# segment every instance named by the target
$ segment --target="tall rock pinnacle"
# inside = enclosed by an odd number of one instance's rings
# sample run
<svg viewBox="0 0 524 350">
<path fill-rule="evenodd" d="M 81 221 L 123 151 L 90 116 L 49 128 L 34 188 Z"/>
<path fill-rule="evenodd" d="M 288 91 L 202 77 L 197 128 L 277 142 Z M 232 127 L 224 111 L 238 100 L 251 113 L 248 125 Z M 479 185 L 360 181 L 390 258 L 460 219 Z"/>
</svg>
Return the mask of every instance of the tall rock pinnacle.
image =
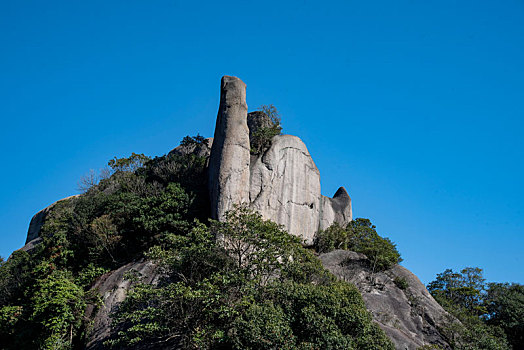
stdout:
<svg viewBox="0 0 524 350">
<path fill-rule="evenodd" d="M 320 173 L 305 145 L 298 137 L 290 135 L 276 135 L 271 141 L 271 145 L 260 155 L 250 155 L 250 132 L 259 127 L 268 127 L 258 112 L 251 113 L 248 121 L 246 98 L 246 85 L 237 77 L 223 76 L 221 84 L 221 97 L 213 143 L 209 161 L 208 178 L 212 219 L 224 220 L 226 212 L 236 204 L 245 203 L 260 213 L 265 219 L 269 219 L 283 226 L 289 233 L 302 238 L 305 245 L 312 245 L 317 231 L 328 228 L 334 221 L 344 226 L 352 220 L 351 200 L 344 188 L 340 188 L 333 198 L 321 196 Z"/>
<path fill-rule="evenodd" d="M 232 208 L 234 204 L 245 203 L 249 202 L 249 184 L 250 174 L 249 170 L 250 158 L 250 150 L 249 131 L 247 122 L 246 84 L 237 77 L 224 76 L 221 81 L 221 88 L 220 103 L 209 163 L 209 189 L 211 204 L 211 217 L 222 221 L 226 212 Z"/>
</svg>

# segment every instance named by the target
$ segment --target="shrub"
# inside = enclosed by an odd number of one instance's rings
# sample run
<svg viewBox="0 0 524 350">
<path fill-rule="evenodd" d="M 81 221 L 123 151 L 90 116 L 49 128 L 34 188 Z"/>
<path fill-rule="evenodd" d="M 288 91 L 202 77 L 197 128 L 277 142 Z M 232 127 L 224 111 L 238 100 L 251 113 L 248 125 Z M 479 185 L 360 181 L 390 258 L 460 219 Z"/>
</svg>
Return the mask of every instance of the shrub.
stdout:
<svg viewBox="0 0 524 350">
<path fill-rule="evenodd" d="M 357 218 L 349 223 L 346 228 L 342 228 L 337 222 L 325 230 L 318 233 L 315 239 L 315 247 L 318 252 L 323 253 L 331 251 L 335 249 L 345 249 L 365 254 L 369 260 L 371 267 L 373 271 L 380 271 L 388 269 L 402 261 L 400 254 L 396 248 L 396 246 L 390 239 L 379 236 L 371 222 L 367 219 Z"/>
<path fill-rule="evenodd" d="M 394 280 L 395 285 L 402 290 L 406 290 L 409 286 L 409 284 L 405 278 L 396 276 Z"/>
<path fill-rule="evenodd" d="M 259 121 L 256 126 L 255 130 L 251 133 L 250 138 L 251 154 L 261 154 L 270 146 L 272 137 L 281 134 L 282 128 L 280 122 L 280 116 L 275 106 L 271 104 L 272 105 L 262 105 L 258 110 L 264 115 L 264 121 Z"/>
</svg>

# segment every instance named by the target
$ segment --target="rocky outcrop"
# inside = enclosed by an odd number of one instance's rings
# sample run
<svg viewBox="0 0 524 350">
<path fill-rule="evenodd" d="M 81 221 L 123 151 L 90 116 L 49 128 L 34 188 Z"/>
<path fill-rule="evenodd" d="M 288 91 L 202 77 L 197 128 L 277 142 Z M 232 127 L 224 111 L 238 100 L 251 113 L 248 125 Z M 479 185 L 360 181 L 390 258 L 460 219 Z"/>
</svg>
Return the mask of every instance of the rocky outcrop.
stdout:
<svg viewBox="0 0 524 350">
<path fill-rule="evenodd" d="M 321 197 L 320 229 L 323 230 L 329 227 L 334 222 L 341 224 L 343 226 L 352 220 L 352 210 L 351 199 L 344 187 L 340 187 L 332 198 L 324 196 Z"/>
<path fill-rule="evenodd" d="M 249 175 L 250 153 L 249 132 L 247 122 L 246 85 L 237 77 L 224 76 L 221 82 L 220 104 L 216 124 L 213 145 L 212 145 L 208 171 L 209 175 L 209 187 L 211 206 L 211 217 L 222 221 L 226 212 L 233 208 L 233 204 L 247 203 L 249 198 Z"/>
<path fill-rule="evenodd" d="M 168 155 L 180 155 L 182 156 L 191 154 L 195 155 L 199 157 L 209 157 L 210 155 L 213 142 L 213 138 L 209 137 L 211 138 L 206 138 L 204 143 L 200 144 L 180 145 L 169 152 Z"/>
<path fill-rule="evenodd" d="M 283 225 L 288 232 L 304 239 L 306 245 L 311 245 L 315 235 L 319 228 L 321 209 L 320 174 L 311 157 L 304 143 L 297 137 L 289 135 L 280 135 L 273 138 L 271 147 L 261 156 L 255 159 L 251 166 L 250 199 L 251 207 L 261 213 L 263 217 Z"/>
<path fill-rule="evenodd" d="M 78 195 L 73 195 L 60 200 L 53 203 L 47 207 L 41 210 L 32 217 L 28 230 L 26 241 L 25 243 L 27 244 L 32 241 L 39 237 L 41 229 L 44 223 L 47 216 L 52 209 L 57 203 L 74 198 L 78 197 Z"/>
<path fill-rule="evenodd" d="M 116 334 L 112 324 L 112 318 L 120 303 L 124 300 L 127 293 L 134 283 L 130 279 L 125 278 L 126 274 L 134 271 L 141 276 L 140 282 L 151 284 L 156 284 L 159 277 L 156 264 L 148 261 L 130 263 L 119 268 L 104 275 L 97 280 L 91 289 L 96 291 L 102 298 L 102 306 L 89 305 L 86 311 L 86 318 L 92 320 L 91 325 L 87 332 L 86 349 L 90 350 L 101 349 L 106 349 L 102 342 L 110 339 Z"/>
<path fill-rule="evenodd" d="M 38 237 L 28 242 L 21 248 L 18 250 L 24 251 L 29 253 L 33 252 L 36 247 L 40 245 L 43 241 L 44 240 L 40 237 Z"/>
<path fill-rule="evenodd" d="M 335 222 L 344 226 L 352 220 L 351 199 L 344 188 L 340 188 L 333 198 L 322 196 L 320 186 L 320 174 L 304 143 L 297 137 L 289 135 L 279 135 L 274 137 L 269 148 L 259 155 L 250 155 L 250 140 L 258 129 L 272 125 L 269 117 L 260 111 L 247 114 L 245 84 L 238 78 L 224 76 L 222 80 L 220 106 L 217 118 L 215 133 L 209 164 L 209 189 L 212 217 L 220 220 L 224 219 L 224 214 L 236 204 L 247 203 L 264 217 L 284 226 L 288 232 L 303 239 L 305 245 L 311 245 L 318 230 L 325 229 Z"/>
<path fill-rule="evenodd" d="M 443 349 L 450 349 L 449 345 L 438 329 L 453 319 L 433 298 L 417 277 L 404 267 L 397 265 L 388 271 L 372 273 L 366 255 L 344 250 L 336 250 L 319 256 L 325 268 L 341 279 L 355 284 L 360 291 L 367 307 L 374 319 L 395 344 L 396 349 L 403 349 L 415 350 L 424 345 L 434 344 Z M 404 280 L 408 286 L 404 289 L 399 288 L 394 281 Z"/>
</svg>

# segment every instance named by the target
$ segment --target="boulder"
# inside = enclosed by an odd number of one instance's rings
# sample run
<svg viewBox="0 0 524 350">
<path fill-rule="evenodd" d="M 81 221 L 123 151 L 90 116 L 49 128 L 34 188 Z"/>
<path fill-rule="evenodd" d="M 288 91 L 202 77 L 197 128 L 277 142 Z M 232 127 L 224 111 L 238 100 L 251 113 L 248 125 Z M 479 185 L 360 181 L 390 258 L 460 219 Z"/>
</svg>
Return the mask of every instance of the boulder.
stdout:
<svg viewBox="0 0 524 350">
<path fill-rule="evenodd" d="M 211 205 L 211 217 L 220 220 L 224 219 L 225 213 L 232 208 L 234 204 L 247 203 L 249 196 L 249 175 L 250 153 L 249 132 L 247 123 L 246 85 L 237 77 L 223 76 L 221 83 L 220 105 L 217 118 L 213 144 L 211 150 L 208 172 L 209 176 L 209 189 Z"/>
<path fill-rule="evenodd" d="M 371 313 L 375 322 L 380 326 L 395 344 L 396 349 L 416 350 L 422 346 L 433 344 L 443 349 L 450 349 L 449 345 L 438 329 L 454 319 L 433 298 L 417 277 L 404 267 L 397 265 L 386 271 L 373 273 L 369 267 L 369 261 L 364 254 L 343 250 L 336 250 L 319 256 L 324 267 L 340 279 L 354 284 L 360 290 L 367 308 Z M 407 288 L 402 289 L 394 282 L 403 279 L 407 284 Z"/>
<path fill-rule="evenodd" d="M 53 203 L 52 204 L 36 213 L 32 218 L 29 226 L 26 241 L 25 243 L 27 244 L 32 241 L 39 237 L 41 229 L 44 223 L 47 216 L 52 209 L 56 204 L 60 202 L 78 197 L 80 195 L 74 195 L 62 199 Z"/>
<path fill-rule="evenodd" d="M 340 187 L 332 198 L 322 196 L 321 199 L 320 230 L 323 230 L 327 228 L 332 224 L 336 222 L 342 226 L 344 226 L 352 220 L 352 210 L 351 199 L 344 187 Z"/>
<path fill-rule="evenodd" d="M 21 248 L 19 250 L 31 253 L 33 252 L 35 248 L 43 242 L 43 239 L 40 237 L 38 237 L 28 242 Z"/>
<path fill-rule="evenodd" d="M 157 266 L 150 261 L 141 261 L 127 264 L 98 278 L 91 289 L 102 296 L 102 306 L 88 305 L 86 312 L 86 318 L 92 320 L 91 325 L 87 332 L 86 343 L 86 349 L 90 350 L 101 349 L 107 349 L 102 343 L 115 335 L 116 329 L 114 329 L 112 322 L 112 313 L 116 311 L 119 305 L 125 298 L 129 290 L 133 285 L 132 281 L 125 278 L 126 273 L 136 271 L 141 277 L 140 281 L 144 283 L 153 284 L 157 283 L 160 275 L 157 271 Z"/>
<path fill-rule="evenodd" d="M 306 245 L 312 245 L 315 233 L 319 230 L 321 197 L 320 190 L 320 174 L 309 153 L 304 143 L 297 137 L 289 135 L 278 135 L 273 138 L 270 148 L 261 156 L 255 159 L 251 165 L 251 178 L 249 196 L 251 207 L 259 212 L 264 217 L 284 226 L 288 232 L 304 239 Z"/>
</svg>

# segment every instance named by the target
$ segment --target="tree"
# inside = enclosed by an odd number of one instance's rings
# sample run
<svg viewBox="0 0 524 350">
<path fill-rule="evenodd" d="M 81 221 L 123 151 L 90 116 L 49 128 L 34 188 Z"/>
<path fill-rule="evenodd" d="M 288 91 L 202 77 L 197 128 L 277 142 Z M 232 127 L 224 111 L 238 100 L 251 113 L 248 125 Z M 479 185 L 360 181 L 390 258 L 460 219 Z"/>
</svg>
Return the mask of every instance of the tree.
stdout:
<svg viewBox="0 0 524 350">
<path fill-rule="evenodd" d="M 45 274 L 43 278 L 37 280 L 34 293 L 32 297 L 32 309 L 31 320 L 40 324 L 44 330 L 40 345 L 42 349 L 69 349 L 72 344 L 74 336 L 80 327 L 82 321 L 82 317 L 86 306 L 83 290 L 75 284 L 71 274 L 64 270 L 55 270 Z"/>
<path fill-rule="evenodd" d="M 485 309 L 483 306 L 483 293 L 485 289 L 485 280 L 482 275 L 482 269 L 475 267 L 466 267 L 458 273 L 453 272 L 450 268 L 439 274 L 438 273 L 436 280 L 429 283 L 427 287 L 429 292 L 437 299 L 445 303 L 450 302 L 479 316 L 485 313 Z"/>
<path fill-rule="evenodd" d="M 342 228 L 338 223 L 335 223 L 325 230 L 318 233 L 315 239 L 315 247 L 321 253 L 330 251 L 336 249 L 345 249 L 365 254 L 369 260 L 373 272 L 385 270 L 402 261 L 400 254 L 391 240 L 379 236 L 375 229 L 376 228 L 369 219 L 357 218 L 349 223 L 346 228 Z"/>
<path fill-rule="evenodd" d="M 513 350 L 524 349 L 524 286 L 520 284 L 498 283 L 489 283 L 486 295 L 484 299 L 484 304 L 487 310 L 486 321 L 488 324 L 501 327 L 507 335 L 509 341 L 513 346 Z"/>
<path fill-rule="evenodd" d="M 274 223 L 262 219 L 261 215 L 243 206 L 238 206 L 226 214 L 226 222 L 212 222 L 211 229 L 197 222 L 186 236 L 172 234 L 165 238 L 165 245 L 154 247 L 148 256 L 155 259 L 161 266 L 164 278 L 158 285 L 139 284 L 129 293 L 116 318 L 117 327 L 123 327 L 117 340 L 108 343 L 128 345 L 144 342 L 187 348 L 212 349 L 349 349 L 393 349 L 393 345 L 377 325 L 373 323 L 358 290 L 350 284 L 335 281 L 312 254 L 301 246 L 296 237 L 291 236 Z"/>
<path fill-rule="evenodd" d="M 226 214 L 225 222 L 212 221 L 212 229 L 221 245 L 233 259 L 237 269 L 243 273 L 244 277 L 263 285 L 272 277 L 276 276 L 277 271 L 283 270 L 291 258 L 295 249 L 300 242 L 297 237 L 290 235 L 274 222 L 267 220 L 263 220 L 261 214 L 250 209 L 244 205 L 237 206 Z"/>
<path fill-rule="evenodd" d="M 151 159 L 151 158 L 142 154 L 137 154 L 133 152 L 128 158 L 119 158 L 115 157 L 108 162 L 108 166 L 115 172 L 123 171 L 128 172 L 134 172 L 145 165 L 145 163 Z"/>
<path fill-rule="evenodd" d="M 448 269 L 437 275 L 436 279 L 428 284 L 427 289 L 435 299 L 445 310 L 458 319 L 460 323 L 451 320 L 443 329 L 443 333 L 454 349 L 477 349 L 504 350 L 509 348 L 505 334 L 496 327 L 492 327 L 484 321 L 486 309 L 484 300 L 486 285 L 480 267 L 467 267 L 458 272 Z"/>
<path fill-rule="evenodd" d="M 277 135 L 280 135 L 282 130 L 280 116 L 275 106 L 271 104 L 269 105 L 263 105 L 259 107 L 259 112 L 263 115 L 263 120 L 258 121 L 254 132 L 251 134 L 250 138 L 251 154 L 261 154 L 270 146 L 272 138 Z"/>
</svg>

